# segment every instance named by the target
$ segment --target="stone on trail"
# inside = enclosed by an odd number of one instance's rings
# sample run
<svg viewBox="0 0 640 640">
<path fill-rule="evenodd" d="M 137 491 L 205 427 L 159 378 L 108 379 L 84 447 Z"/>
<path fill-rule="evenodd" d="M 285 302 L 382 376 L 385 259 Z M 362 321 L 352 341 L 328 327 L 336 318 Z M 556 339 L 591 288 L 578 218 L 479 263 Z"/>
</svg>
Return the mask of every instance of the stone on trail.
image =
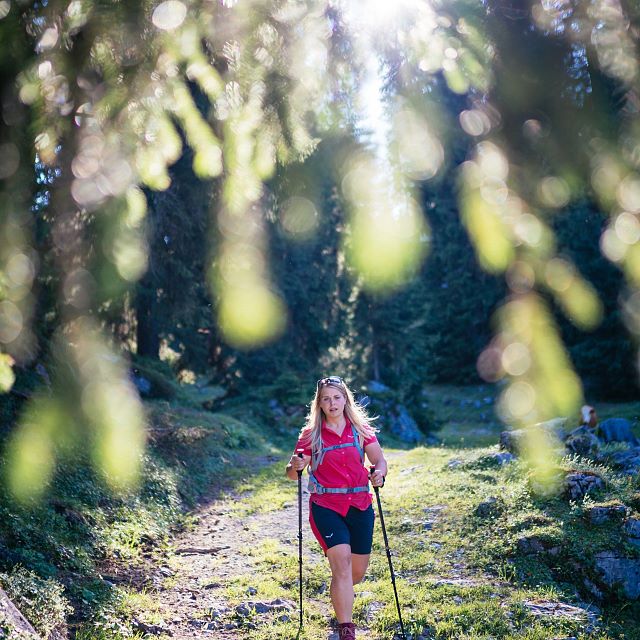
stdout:
<svg viewBox="0 0 640 640">
<path fill-rule="evenodd" d="M 276 598 L 270 602 L 250 601 L 238 605 L 235 609 L 235 613 L 240 617 L 248 617 L 253 612 L 260 614 L 265 614 L 271 612 L 287 612 L 291 611 L 295 608 L 293 604 L 280 598 Z"/>
<path fill-rule="evenodd" d="M 153 624 L 135 619 L 133 621 L 133 626 L 136 630 L 141 632 L 147 635 L 163 635 L 161 634 L 172 636 L 173 634 L 171 630 L 167 627 L 163 625 L 159 624 Z"/>
</svg>

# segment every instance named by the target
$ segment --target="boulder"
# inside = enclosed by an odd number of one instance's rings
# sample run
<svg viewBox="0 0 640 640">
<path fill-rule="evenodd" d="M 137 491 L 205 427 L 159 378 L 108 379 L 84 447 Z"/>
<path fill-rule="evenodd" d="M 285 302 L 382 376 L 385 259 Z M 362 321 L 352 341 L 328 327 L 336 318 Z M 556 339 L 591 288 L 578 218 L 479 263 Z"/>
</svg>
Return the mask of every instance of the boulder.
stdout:
<svg viewBox="0 0 640 640">
<path fill-rule="evenodd" d="M 634 447 L 623 451 L 618 451 L 604 456 L 604 459 L 624 472 L 629 475 L 636 475 L 640 470 L 640 447 Z"/>
<path fill-rule="evenodd" d="M 564 481 L 564 485 L 565 493 L 569 499 L 576 501 L 582 500 L 587 493 L 603 488 L 605 484 L 603 479 L 595 473 L 585 472 L 573 472 L 567 474 Z"/>
<path fill-rule="evenodd" d="M 515 456 L 508 452 L 497 452 L 489 455 L 489 457 L 493 459 L 498 466 L 502 466 L 510 463 L 515 460 Z"/>
<path fill-rule="evenodd" d="M 542 553 L 545 551 L 546 547 L 542 540 L 538 536 L 533 535 L 520 538 L 517 543 L 518 552 L 524 555 L 530 555 Z"/>
<path fill-rule="evenodd" d="M 500 448 L 506 450 L 515 455 L 521 454 L 531 433 L 534 434 L 537 444 L 541 438 L 542 441 L 547 443 L 550 448 L 557 449 L 562 448 L 562 441 L 565 435 L 564 431 L 565 419 L 559 418 L 532 425 L 524 429 L 510 430 L 501 432 L 500 437 Z"/>
<path fill-rule="evenodd" d="M 586 430 L 579 433 L 573 432 L 565 439 L 565 445 L 569 452 L 586 457 L 594 457 L 599 452 L 600 446 L 600 442 L 594 433 L 593 433 Z"/>
<path fill-rule="evenodd" d="M 403 405 L 397 405 L 393 414 L 388 417 L 388 424 L 391 432 L 404 442 L 411 443 L 415 443 L 423 441 L 424 437 L 416 422 Z"/>
<path fill-rule="evenodd" d="M 616 442 L 626 442 L 634 446 L 640 446 L 640 441 L 634 435 L 630 421 L 623 418 L 609 418 L 601 422 L 598 426 L 598 431 L 599 435 L 605 443 Z"/>
<path fill-rule="evenodd" d="M 152 385 L 150 381 L 142 375 L 138 375 L 137 372 L 133 372 L 130 374 L 130 378 L 137 390 L 142 397 L 146 397 L 151 393 Z"/>
<path fill-rule="evenodd" d="M 620 551 L 611 550 L 598 552 L 595 557 L 595 568 L 599 575 L 602 582 L 610 589 L 620 589 L 624 597 L 633 600 L 637 600 L 640 596 L 640 559 L 630 558 L 623 556 Z"/>
<path fill-rule="evenodd" d="M 640 539 L 640 518 L 636 517 L 630 517 L 624 522 L 623 529 L 624 533 L 631 538 Z"/>
<path fill-rule="evenodd" d="M 516 455 L 520 453 L 522 449 L 525 436 L 525 430 L 513 430 L 511 431 L 505 431 L 501 432 L 500 437 L 499 446 L 513 455 Z"/>
<path fill-rule="evenodd" d="M 614 521 L 622 521 L 627 513 L 627 506 L 620 504 L 619 505 L 601 506 L 595 506 L 590 508 L 586 513 L 587 518 L 593 525 L 599 525 Z"/>
<path fill-rule="evenodd" d="M 0 588 L 0 633 L 4 630 L 8 630 L 10 638 L 14 637 L 21 640 L 40 640 L 40 637 L 32 626 L 23 616 L 4 591 Z"/>
</svg>

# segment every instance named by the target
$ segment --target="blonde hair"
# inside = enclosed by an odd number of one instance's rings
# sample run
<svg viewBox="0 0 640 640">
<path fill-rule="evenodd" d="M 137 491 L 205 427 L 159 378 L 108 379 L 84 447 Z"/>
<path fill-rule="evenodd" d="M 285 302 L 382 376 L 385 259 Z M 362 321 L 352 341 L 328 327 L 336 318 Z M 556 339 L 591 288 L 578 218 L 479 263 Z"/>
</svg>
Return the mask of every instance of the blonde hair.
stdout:
<svg viewBox="0 0 640 640">
<path fill-rule="evenodd" d="M 306 445 L 310 445 L 313 455 L 318 455 L 323 447 L 321 429 L 324 418 L 320 403 L 321 391 L 326 387 L 332 387 L 340 391 L 346 399 L 344 414 L 359 435 L 360 447 L 364 447 L 364 441 L 375 435 L 379 431 L 369 424 L 378 418 L 368 416 L 365 409 L 355 399 L 351 391 L 344 382 L 340 384 L 333 382 L 316 386 L 316 391 L 307 416 L 305 425 L 301 430 L 299 438 Z"/>
</svg>

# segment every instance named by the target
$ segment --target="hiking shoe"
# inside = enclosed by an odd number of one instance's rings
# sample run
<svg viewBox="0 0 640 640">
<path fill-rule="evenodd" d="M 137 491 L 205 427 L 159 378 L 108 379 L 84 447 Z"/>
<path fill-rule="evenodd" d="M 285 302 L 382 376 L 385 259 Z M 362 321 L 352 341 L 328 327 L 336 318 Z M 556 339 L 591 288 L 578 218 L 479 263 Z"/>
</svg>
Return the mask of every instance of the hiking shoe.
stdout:
<svg viewBox="0 0 640 640">
<path fill-rule="evenodd" d="M 355 624 L 351 623 L 340 623 L 338 636 L 340 640 L 355 640 L 356 637 L 355 630 L 356 629 Z"/>
</svg>

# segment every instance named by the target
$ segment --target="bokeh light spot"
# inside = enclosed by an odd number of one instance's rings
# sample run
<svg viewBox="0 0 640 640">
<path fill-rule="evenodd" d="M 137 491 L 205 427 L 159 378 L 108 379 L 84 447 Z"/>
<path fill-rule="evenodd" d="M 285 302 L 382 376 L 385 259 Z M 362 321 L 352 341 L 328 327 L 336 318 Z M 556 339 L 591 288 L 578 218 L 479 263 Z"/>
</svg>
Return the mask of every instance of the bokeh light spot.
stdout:
<svg viewBox="0 0 640 640">
<path fill-rule="evenodd" d="M 509 415 L 517 419 L 521 419 L 528 415 L 534 409 L 536 398 L 536 393 L 532 385 L 527 382 L 519 381 L 512 384 L 507 390 L 504 395 L 504 402 Z"/>
<path fill-rule="evenodd" d="M 156 7 L 152 16 L 152 23 L 159 29 L 169 31 L 174 30 L 180 26 L 184 22 L 187 13 L 187 9 L 184 3 L 177 0 L 167 0 Z"/>
<path fill-rule="evenodd" d="M 628 212 L 623 212 L 618 215 L 615 221 L 615 233 L 622 242 L 628 245 L 633 245 L 640 240 L 640 222 L 637 216 Z"/>
<path fill-rule="evenodd" d="M 531 365 L 531 358 L 529 350 L 527 346 L 520 342 L 515 342 L 507 345 L 502 354 L 501 364 L 507 374 L 514 376 L 520 376 L 527 372 Z"/>
<path fill-rule="evenodd" d="M 319 215 L 314 205 L 310 200 L 300 197 L 291 197 L 282 206 L 279 218 L 283 229 L 288 235 L 297 240 L 304 240 L 311 237 L 317 228 L 319 223 Z"/>
<path fill-rule="evenodd" d="M 14 303 L 9 300 L 5 300 L 0 303 L 0 342 L 6 343 L 10 343 L 17 339 L 23 329 L 24 320 L 23 315 L 18 307 Z"/>
<path fill-rule="evenodd" d="M 566 181 L 561 178 L 554 176 L 549 176 L 542 179 L 538 186 L 538 197 L 543 205 L 550 208 L 560 208 L 566 205 L 569 201 L 570 195 L 570 191 Z"/>
<path fill-rule="evenodd" d="M 624 179 L 620 184 L 617 191 L 617 198 L 620 205 L 623 209 L 634 212 L 640 211 L 640 179 L 636 174 L 632 174 L 624 178 Z"/>
<path fill-rule="evenodd" d="M 617 263 L 623 261 L 629 246 L 621 240 L 614 228 L 607 228 L 603 233 L 600 240 L 600 247 L 603 254 L 611 261 Z"/>
<path fill-rule="evenodd" d="M 460 113 L 459 118 L 460 124 L 463 130 L 469 135 L 476 137 L 486 135 L 491 129 L 491 122 L 487 114 L 482 111 L 475 109 L 471 110 L 465 110 Z"/>
<path fill-rule="evenodd" d="M 219 324 L 225 338 L 231 345 L 241 348 L 249 348 L 263 344 L 278 337 L 284 329 L 286 320 L 285 306 L 280 298 L 265 286 L 256 283 L 252 286 L 244 286 L 228 287 L 223 290 L 219 306 Z"/>
</svg>

